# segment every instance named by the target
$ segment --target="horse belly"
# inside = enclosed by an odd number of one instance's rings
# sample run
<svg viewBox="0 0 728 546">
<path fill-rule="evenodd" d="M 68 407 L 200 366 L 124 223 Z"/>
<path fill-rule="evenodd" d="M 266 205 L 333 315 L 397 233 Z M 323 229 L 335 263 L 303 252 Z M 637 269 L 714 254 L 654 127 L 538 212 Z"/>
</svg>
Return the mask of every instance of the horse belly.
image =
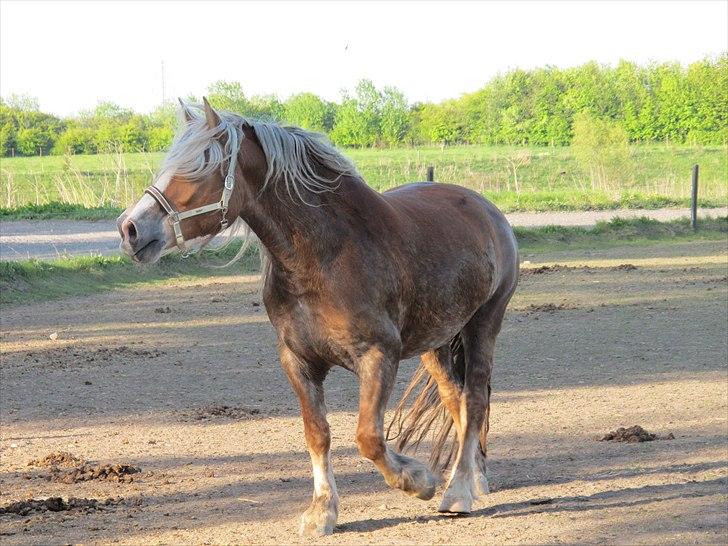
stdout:
<svg viewBox="0 0 728 546">
<path fill-rule="evenodd" d="M 477 309 L 487 302 L 492 292 L 492 270 L 483 263 L 478 267 L 467 271 L 460 270 L 455 277 L 448 277 L 438 282 L 431 278 L 417 286 L 415 297 L 404 322 L 401 334 L 403 358 L 407 358 L 441 346 L 447 343 L 461 330 Z"/>
</svg>

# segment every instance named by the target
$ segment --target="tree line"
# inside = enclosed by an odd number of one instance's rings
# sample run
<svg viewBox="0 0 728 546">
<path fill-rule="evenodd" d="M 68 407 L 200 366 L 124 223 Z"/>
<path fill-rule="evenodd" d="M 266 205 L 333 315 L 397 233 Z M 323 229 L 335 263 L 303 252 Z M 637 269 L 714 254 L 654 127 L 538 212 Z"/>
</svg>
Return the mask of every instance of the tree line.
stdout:
<svg viewBox="0 0 728 546">
<path fill-rule="evenodd" d="M 609 122 L 623 130 L 630 142 L 655 142 L 721 144 L 728 142 L 728 52 L 690 64 L 664 63 L 642 66 L 624 60 L 614 67 L 593 62 L 571 68 L 546 67 L 529 70 L 516 69 L 492 78 L 481 90 L 437 103 L 410 103 L 397 87 L 378 88 L 369 80 L 361 80 L 353 91 L 343 93 L 340 102 L 329 102 L 311 93 L 301 93 L 282 101 L 275 95 L 247 96 L 239 83 L 220 81 L 210 85 L 207 95 L 212 105 L 247 116 L 288 123 L 327 134 L 335 145 L 353 147 L 468 144 L 557 146 L 571 144 L 574 137 L 574 122 L 582 115 Z M 61 118 L 39 111 L 37 100 L 19 95 L 0 99 L 0 151 L 3 156 L 150 151 L 165 151 L 172 141 L 177 124 L 175 103 L 164 104 L 146 115 L 106 102 L 76 116 Z"/>
</svg>

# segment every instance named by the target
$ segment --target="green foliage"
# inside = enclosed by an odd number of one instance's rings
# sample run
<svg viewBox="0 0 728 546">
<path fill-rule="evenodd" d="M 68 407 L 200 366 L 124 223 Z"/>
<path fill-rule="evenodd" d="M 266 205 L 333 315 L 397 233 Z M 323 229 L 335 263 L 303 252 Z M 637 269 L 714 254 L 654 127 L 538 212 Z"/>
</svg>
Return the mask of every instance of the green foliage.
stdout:
<svg viewBox="0 0 728 546">
<path fill-rule="evenodd" d="M 209 86 L 207 95 L 213 106 L 254 118 L 281 121 L 327 133 L 335 144 L 351 147 L 470 144 L 536 146 L 565 146 L 572 143 L 576 118 L 582 114 L 620 126 L 630 143 L 662 142 L 669 144 L 712 145 L 728 143 L 728 52 L 684 66 L 674 63 L 651 64 L 643 67 L 624 60 L 614 67 L 591 63 L 564 69 L 549 67 L 527 70 L 517 69 L 495 76 L 481 89 L 444 102 L 409 105 L 403 94 L 394 87 L 377 88 L 370 80 L 363 80 L 337 104 L 327 102 L 311 93 L 301 93 L 283 101 L 272 95 L 247 96 L 239 82 L 218 81 Z M 37 100 L 26 96 L 11 96 L 0 102 L 0 152 L 4 156 L 55 153 L 102 153 L 110 151 L 163 151 L 170 145 L 176 125 L 175 104 L 165 104 L 151 114 L 141 115 L 107 101 L 76 117 L 62 120 L 39 111 Z"/>
<path fill-rule="evenodd" d="M 619 183 L 630 170 L 629 150 L 626 130 L 616 122 L 605 119 L 599 119 L 594 117 L 586 111 L 582 111 L 574 117 L 574 134 L 571 146 L 572 152 L 577 161 L 585 172 L 589 173 L 592 189 L 605 187 L 614 182 Z"/>
<path fill-rule="evenodd" d="M 333 111 L 330 105 L 313 93 L 303 93 L 292 96 L 283 106 L 283 111 L 282 116 L 285 121 L 295 126 L 314 131 L 322 132 L 326 132 L 330 131 L 333 125 Z"/>
</svg>

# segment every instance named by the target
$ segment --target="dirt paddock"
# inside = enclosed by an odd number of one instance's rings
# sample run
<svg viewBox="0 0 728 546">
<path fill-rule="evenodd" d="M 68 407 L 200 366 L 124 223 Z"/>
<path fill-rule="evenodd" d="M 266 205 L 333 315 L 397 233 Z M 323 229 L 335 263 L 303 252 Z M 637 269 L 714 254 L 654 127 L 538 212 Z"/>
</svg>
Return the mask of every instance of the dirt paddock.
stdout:
<svg viewBox="0 0 728 546">
<path fill-rule="evenodd" d="M 581 542 L 642 543 L 725 543 L 728 533 L 727 244 L 703 242 L 523 256 L 529 261 L 499 340 L 494 378 L 489 467 L 492 493 L 478 502 L 471 517 L 441 517 L 436 511 L 441 491 L 430 501 L 420 501 L 388 488 L 370 463 L 360 458 L 353 443 L 358 385 L 346 371 L 334 369 L 326 383 L 332 433 L 332 457 L 341 498 L 339 523 L 334 535 L 313 541 L 296 536 L 297 519 L 308 503 L 313 488 L 297 403 L 278 364 L 272 330 L 255 290 L 255 278 L 240 276 L 152 285 L 78 298 L 2 309 L 2 437 L 0 441 L 0 507 L 22 500 L 62 497 L 21 513 L 0 513 L 0 541 L 3 545 L 36 543 L 208 544 L 231 543 L 534 543 Z M 47 465 L 31 464 L 55 452 L 65 464 L 128 465 L 139 470 L 123 480 L 93 479 L 99 472 L 77 471 L 89 479 L 55 479 Z M 609 431 L 638 424 L 659 438 L 637 443 L 600 441 Z M 409 360 L 401 365 L 396 397 L 417 363 Z"/>
</svg>

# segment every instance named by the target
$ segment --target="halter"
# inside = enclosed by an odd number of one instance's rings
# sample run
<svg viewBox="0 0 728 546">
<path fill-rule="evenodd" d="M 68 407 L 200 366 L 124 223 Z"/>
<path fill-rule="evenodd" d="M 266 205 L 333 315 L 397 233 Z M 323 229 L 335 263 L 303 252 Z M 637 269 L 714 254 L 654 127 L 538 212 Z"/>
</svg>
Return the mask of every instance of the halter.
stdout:
<svg viewBox="0 0 728 546">
<path fill-rule="evenodd" d="M 175 235 L 177 246 L 184 257 L 189 255 L 193 252 L 185 247 L 185 240 L 181 228 L 181 221 L 188 218 L 220 210 L 222 212 L 221 231 L 228 227 L 227 213 L 229 201 L 235 185 L 235 173 L 238 150 L 238 140 L 237 131 L 233 130 L 231 134 L 231 156 L 227 174 L 224 180 L 224 185 L 220 201 L 178 213 L 161 191 L 156 186 L 152 185 L 145 189 L 144 193 L 149 194 L 167 213 L 172 222 L 172 226 Z"/>
</svg>

